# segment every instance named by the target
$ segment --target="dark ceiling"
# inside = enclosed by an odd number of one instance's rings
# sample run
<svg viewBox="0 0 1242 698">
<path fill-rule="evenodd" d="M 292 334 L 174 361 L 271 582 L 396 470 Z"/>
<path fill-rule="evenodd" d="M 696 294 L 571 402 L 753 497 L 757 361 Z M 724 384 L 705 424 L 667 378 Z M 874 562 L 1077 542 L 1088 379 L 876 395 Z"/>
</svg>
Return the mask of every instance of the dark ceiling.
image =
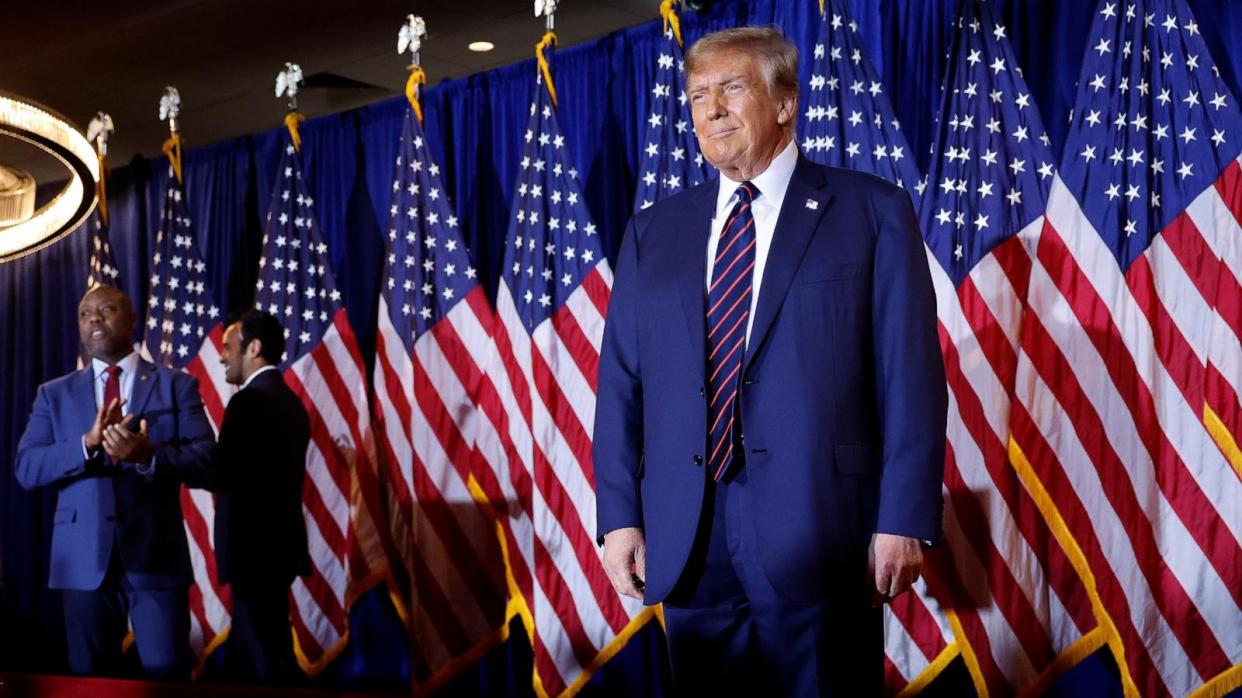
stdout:
<svg viewBox="0 0 1242 698">
<path fill-rule="evenodd" d="M 402 93 L 408 60 L 396 54 L 397 31 L 409 12 L 424 16 L 428 29 L 421 60 L 432 84 L 444 78 L 459 77 L 530 57 L 543 28 L 529 0 L 370 0 L 363 2 L 220 0 L 105 1 L 83 2 L 8 0 L 0 14 L 0 89 L 37 101 L 69 118 L 83 131 L 98 109 L 111 113 L 116 129 L 108 150 L 111 167 L 124 165 L 136 154 L 157 155 L 168 129 L 158 118 L 158 104 L 165 85 L 176 85 L 184 102 L 180 125 L 188 148 L 277 127 L 287 107 L 273 93 L 275 75 L 287 60 L 299 63 L 307 77 L 326 72 L 348 86 L 306 90 L 299 95 L 299 109 L 309 117 L 344 110 Z M 561 45 L 567 46 L 657 17 L 659 0 L 562 0 L 555 25 Z M 0 136 L 0 162 L 29 171 L 41 181 L 63 179 L 64 169 L 34 148 Z M 473 54 L 466 45 L 481 38 L 495 43 L 495 51 Z"/>
</svg>

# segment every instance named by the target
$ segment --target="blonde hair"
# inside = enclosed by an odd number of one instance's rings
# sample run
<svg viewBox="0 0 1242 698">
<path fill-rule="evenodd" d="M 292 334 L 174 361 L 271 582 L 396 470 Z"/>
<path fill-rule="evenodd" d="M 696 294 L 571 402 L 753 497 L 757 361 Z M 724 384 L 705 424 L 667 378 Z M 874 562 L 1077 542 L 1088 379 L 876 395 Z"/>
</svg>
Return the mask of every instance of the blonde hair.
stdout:
<svg viewBox="0 0 1242 698">
<path fill-rule="evenodd" d="M 799 91 L 798 82 L 798 49 L 785 38 L 779 29 L 773 26 L 751 26 L 728 29 L 709 34 L 696 41 L 685 54 L 684 60 L 686 75 L 692 74 L 700 62 L 710 55 L 726 51 L 739 51 L 749 53 L 758 58 L 764 78 L 772 95 L 797 95 Z"/>
</svg>

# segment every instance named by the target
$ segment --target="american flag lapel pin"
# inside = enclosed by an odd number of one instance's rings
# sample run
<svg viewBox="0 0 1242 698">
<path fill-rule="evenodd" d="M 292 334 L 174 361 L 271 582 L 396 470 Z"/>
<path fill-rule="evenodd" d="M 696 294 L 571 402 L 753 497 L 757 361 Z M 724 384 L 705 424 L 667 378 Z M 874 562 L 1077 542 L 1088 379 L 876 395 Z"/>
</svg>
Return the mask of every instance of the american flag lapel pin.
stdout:
<svg viewBox="0 0 1242 698">
<path fill-rule="evenodd" d="M 813 199 L 808 198 L 806 201 L 806 208 L 812 210 L 818 210 L 818 202 Z"/>
</svg>

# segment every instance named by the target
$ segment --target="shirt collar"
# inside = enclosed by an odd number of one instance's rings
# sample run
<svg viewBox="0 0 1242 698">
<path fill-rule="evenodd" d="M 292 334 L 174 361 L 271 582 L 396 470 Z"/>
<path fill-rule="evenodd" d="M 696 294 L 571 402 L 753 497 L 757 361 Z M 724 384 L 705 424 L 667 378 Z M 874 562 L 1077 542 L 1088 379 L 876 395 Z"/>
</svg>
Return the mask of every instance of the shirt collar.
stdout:
<svg viewBox="0 0 1242 698">
<path fill-rule="evenodd" d="M 256 377 L 265 372 L 273 370 L 277 370 L 277 367 L 269 364 L 262 367 L 254 371 L 243 383 L 239 389 L 245 389 L 250 383 L 254 381 Z"/>
<path fill-rule="evenodd" d="M 767 201 L 779 206 L 783 199 L 797 163 L 798 151 L 795 143 L 792 139 L 785 148 L 774 158 L 766 169 L 750 181 L 760 192 L 759 200 Z M 731 180 L 721 172 L 715 211 L 715 215 L 727 214 L 733 200 L 737 188 L 742 182 Z"/>
<path fill-rule="evenodd" d="M 116 363 L 121 367 L 123 375 L 132 375 L 136 370 L 139 361 L 139 357 L 137 353 L 132 351 L 125 357 Z M 109 364 L 97 358 L 92 360 L 93 373 L 96 379 L 100 379 L 104 374 Z"/>
</svg>

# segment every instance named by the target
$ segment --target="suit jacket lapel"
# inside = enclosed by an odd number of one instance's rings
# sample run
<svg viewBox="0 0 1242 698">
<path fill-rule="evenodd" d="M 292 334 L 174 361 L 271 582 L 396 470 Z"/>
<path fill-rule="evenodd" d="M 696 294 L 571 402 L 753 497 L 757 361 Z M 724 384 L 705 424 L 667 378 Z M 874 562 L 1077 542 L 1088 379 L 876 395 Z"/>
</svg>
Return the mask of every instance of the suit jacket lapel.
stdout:
<svg viewBox="0 0 1242 698">
<path fill-rule="evenodd" d="M 710 179 L 693 192 L 685 220 L 693 223 L 680 230 L 668 230 L 663 233 L 676 237 L 675 255 L 672 261 L 681 271 L 678 275 L 680 293 L 693 355 L 697 361 L 701 377 L 706 375 L 706 257 L 718 187 L 718 179 Z"/>
<path fill-rule="evenodd" d="M 800 155 L 784 198 L 767 258 L 763 277 L 760 281 L 758 302 L 743 365 L 744 375 L 772 325 L 787 294 L 793 279 L 821 218 L 831 204 L 832 194 L 826 190 L 826 181 L 820 168 Z"/>
<path fill-rule="evenodd" d="M 139 361 L 135 374 L 130 400 L 128 413 L 141 416 L 151 395 L 157 375 L 154 365 L 145 361 Z"/>
</svg>

